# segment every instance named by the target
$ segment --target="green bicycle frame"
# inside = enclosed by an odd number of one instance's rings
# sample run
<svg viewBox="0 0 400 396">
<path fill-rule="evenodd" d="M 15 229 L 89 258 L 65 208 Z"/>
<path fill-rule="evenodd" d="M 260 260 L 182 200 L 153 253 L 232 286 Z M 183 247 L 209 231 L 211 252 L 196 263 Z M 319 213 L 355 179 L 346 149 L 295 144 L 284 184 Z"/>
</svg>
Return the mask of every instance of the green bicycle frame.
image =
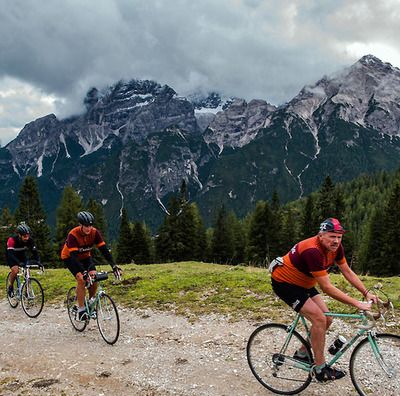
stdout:
<svg viewBox="0 0 400 396">
<path fill-rule="evenodd" d="M 385 372 L 389 374 L 385 369 L 378 346 L 374 337 L 375 332 L 367 328 L 361 328 L 333 357 L 326 365 L 331 366 L 350 348 L 367 332 L 368 334 L 368 339 L 375 356 Z M 301 314 L 297 314 L 295 321 L 288 327 L 288 336 L 282 348 L 281 352 L 285 351 L 293 333 L 297 327 L 300 321 L 304 327 L 309 345 L 311 345 L 310 332 L 305 319 Z M 344 314 L 327 312 L 323 315 L 335 318 L 358 319 L 362 321 L 363 326 L 367 326 L 367 320 L 365 314 Z M 296 361 L 295 367 L 310 371 L 311 365 L 307 363 Z"/>
</svg>

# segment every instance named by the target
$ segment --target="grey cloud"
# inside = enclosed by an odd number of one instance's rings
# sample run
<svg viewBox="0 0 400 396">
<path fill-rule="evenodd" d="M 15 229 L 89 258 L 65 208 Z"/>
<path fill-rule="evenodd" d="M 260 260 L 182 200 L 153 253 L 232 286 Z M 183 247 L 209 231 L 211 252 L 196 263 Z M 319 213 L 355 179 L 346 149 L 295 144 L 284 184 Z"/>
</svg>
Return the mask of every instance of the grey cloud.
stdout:
<svg viewBox="0 0 400 396">
<path fill-rule="evenodd" d="M 60 115 L 78 111 L 87 90 L 92 86 L 103 87 L 122 79 L 153 79 L 162 84 L 167 84 L 183 95 L 198 90 L 205 92 L 215 90 L 223 94 L 241 97 L 245 99 L 262 98 L 276 105 L 289 100 L 304 86 L 357 60 L 354 55 L 346 50 L 346 45 L 362 38 L 368 40 L 384 38 L 384 19 L 396 5 L 388 0 L 379 3 L 364 0 L 325 2 L 314 0 L 229 0 L 158 0 L 110 0 L 106 1 L 90 0 L 81 1 L 75 0 L 3 0 L 0 18 L 0 77 L 9 76 L 29 82 L 48 93 L 63 99 Z M 374 15 L 378 16 L 374 37 L 369 36 L 370 22 Z M 398 17 L 389 20 L 393 33 L 398 31 Z M 357 17 L 357 8 L 364 11 L 363 17 Z"/>
</svg>

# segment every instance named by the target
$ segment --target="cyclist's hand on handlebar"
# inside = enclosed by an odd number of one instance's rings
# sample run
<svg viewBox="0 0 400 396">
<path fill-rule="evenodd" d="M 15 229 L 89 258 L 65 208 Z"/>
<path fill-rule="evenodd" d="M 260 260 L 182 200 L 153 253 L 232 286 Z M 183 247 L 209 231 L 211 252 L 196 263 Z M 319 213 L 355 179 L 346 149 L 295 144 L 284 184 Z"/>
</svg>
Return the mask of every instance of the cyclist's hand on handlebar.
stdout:
<svg viewBox="0 0 400 396">
<path fill-rule="evenodd" d="M 377 304 L 379 299 L 380 298 L 376 295 L 370 294 L 372 293 L 367 293 L 366 296 L 365 295 L 367 301 L 373 304 Z"/>
<path fill-rule="evenodd" d="M 114 264 L 113 266 L 112 264 L 112 269 L 114 273 L 115 278 L 118 279 L 120 278 L 123 273 L 122 269 L 117 266 Z"/>
<path fill-rule="evenodd" d="M 358 304 L 357 308 L 360 310 L 367 311 L 371 311 L 371 309 L 372 303 L 370 302 L 360 302 L 362 301 L 358 302 Z"/>
</svg>

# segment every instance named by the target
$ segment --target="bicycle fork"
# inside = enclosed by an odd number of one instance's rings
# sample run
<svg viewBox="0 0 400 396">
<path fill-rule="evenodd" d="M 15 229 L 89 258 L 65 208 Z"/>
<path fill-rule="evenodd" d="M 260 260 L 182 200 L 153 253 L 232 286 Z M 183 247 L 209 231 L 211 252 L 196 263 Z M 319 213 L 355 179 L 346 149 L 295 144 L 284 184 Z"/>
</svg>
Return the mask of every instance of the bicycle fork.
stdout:
<svg viewBox="0 0 400 396">
<path fill-rule="evenodd" d="M 368 335 L 368 339 L 374 354 L 376 358 L 378 363 L 382 369 L 386 374 L 388 378 L 392 378 L 396 373 L 396 371 L 394 367 L 388 364 L 382 355 L 380 351 L 377 339 L 375 336 L 375 332 L 370 331 Z"/>
</svg>

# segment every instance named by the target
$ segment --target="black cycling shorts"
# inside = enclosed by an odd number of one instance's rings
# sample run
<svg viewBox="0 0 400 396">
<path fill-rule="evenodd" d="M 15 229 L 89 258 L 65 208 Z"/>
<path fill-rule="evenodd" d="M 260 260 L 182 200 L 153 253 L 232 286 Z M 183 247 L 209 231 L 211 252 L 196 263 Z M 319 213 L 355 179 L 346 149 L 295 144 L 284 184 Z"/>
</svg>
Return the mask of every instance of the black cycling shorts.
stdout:
<svg viewBox="0 0 400 396">
<path fill-rule="evenodd" d="M 82 274 L 82 268 L 87 271 L 96 271 L 95 263 L 94 262 L 91 256 L 89 256 L 89 257 L 83 260 L 79 260 L 81 266 L 78 265 L 73 263 L 72 259 L 70 257 L 63 260 L 66 266 L 74 276 L 75 278 L 77 274 L 81 272 Z"/>
<path fill-rule="evenodd" d="M 297 312 L 299 312 L 307 300 L 319 294 L 318 290 L 314 287 L 307 289 L 303 288 L 299 286 L 283 282 L 278 282 L 271 278 L 271 285 L 273 289 L 277 296 L 281 298 L 284 302 Z"/>
</svg>

